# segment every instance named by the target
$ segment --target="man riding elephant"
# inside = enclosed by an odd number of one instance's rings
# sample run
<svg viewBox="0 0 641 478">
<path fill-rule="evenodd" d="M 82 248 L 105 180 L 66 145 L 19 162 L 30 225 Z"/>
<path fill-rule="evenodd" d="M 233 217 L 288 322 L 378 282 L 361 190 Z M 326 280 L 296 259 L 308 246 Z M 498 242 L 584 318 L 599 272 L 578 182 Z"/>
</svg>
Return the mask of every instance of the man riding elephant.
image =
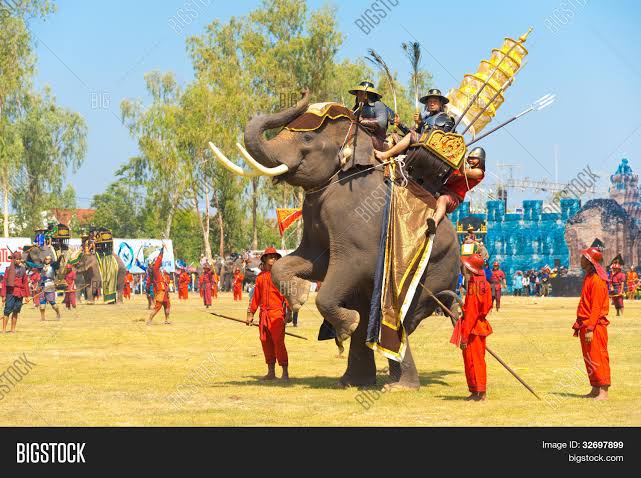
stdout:
<svg viewBox="0 0 641 478">
<path fill-rule="evenodd" d="M 316 297 L 316 305 L 322 316 L 333 326 L 340 341 L 351 338 L 347 369 L 341 379 L 342 385 L 370 385 L 376 383 L 376 369 L 373 352 L 365 343 L 383 218 L 383 208 L 370 208 L 371 214 L 363 215 L 363 201 L 378 201 L 386 186 L 383 170 L 375 160 L 371 136 L 358 127 L 352 136 L 349 132 L 357 119 L 349 109 L 337 104 L 309 105 L 307 93 L 296 106 L 274 114 L 257 116 L 248 123 L 245 130 L 245 148 L 238 145 L 249 166 L 263 174 L 275 176 L 291 185 L 303 188 L 305 195 L 302 211 L 304 225 L 301 243 L 295 251 L 275 263 L 272 272 L 272 280 L 277 287 L 297 281 L 322 281 L 323 285 Z M 420 282 L 429 284 L 430 292 L 419 286 L 402 325 L 409 336 L 422 320 L 432 314 L 436 306 L 431 294 L 455 289 L 459 267 L 459 248 L 455 230 L 450 221 L 445 217 L 433 242 L 430 261 Z M 390 373 L 395 389 L 419 388 L 419 378 L 408 343 L 401 362 L 390 360 Z M 230 170 L 240 170 L 214 146 L 210 144 L 218 160 Z M 294 312 L 301 308 L 297 298 L 285 290 L 285 296 Z M 265 131 L 285 127 L 269 142 L 264 136 Z M 442 301 L 451 304 L 453 298 L 449 296 Z"/>
</svg>

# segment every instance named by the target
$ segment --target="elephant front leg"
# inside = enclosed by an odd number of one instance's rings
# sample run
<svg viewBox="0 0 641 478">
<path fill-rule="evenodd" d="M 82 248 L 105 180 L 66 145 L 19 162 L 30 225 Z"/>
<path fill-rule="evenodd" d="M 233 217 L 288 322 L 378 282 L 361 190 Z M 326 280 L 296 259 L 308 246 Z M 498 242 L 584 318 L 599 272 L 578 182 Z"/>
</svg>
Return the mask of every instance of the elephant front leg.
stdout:
<svg viewBox="0 0 641 478">
<path fill-rule="evenodd" d="M 311 284 L 308 281 L 318 277 L 323 277 L 327 261 L 321 257 L 318 261 L 313 261 L 301 255 L 289 255 L 277 261 L 272 268 L 272 281 L 284 296 L 293 312 L 297 312 L 307 300 Z"/>
<path fill-rule="evenodd" d="M 376 365 L 373 351 L 366 345 L 367 321 L 363 320 L 358 326 L 351 337 L 347 369 L 339 381 L 342 386 L 368 386 L 376 384 Z M 367 315 L 367 310 L 361 310 L 361 314 Z"/>
<path fill-rule="evenodd" d="M 360 315 L 358 311 L 346 308 L 345 304 L 350 298 L 352 291 L 351 284 L 346 284 L 342 282 L 338 283 L 334 280 L 336 274 L 329 274 L 324 281 L 316 298 L 316 306 L 323 317 L 334 327 L 338 341 L 342 342 L 348 339 L 358 327 L 360 320 Z"/>
</svg>

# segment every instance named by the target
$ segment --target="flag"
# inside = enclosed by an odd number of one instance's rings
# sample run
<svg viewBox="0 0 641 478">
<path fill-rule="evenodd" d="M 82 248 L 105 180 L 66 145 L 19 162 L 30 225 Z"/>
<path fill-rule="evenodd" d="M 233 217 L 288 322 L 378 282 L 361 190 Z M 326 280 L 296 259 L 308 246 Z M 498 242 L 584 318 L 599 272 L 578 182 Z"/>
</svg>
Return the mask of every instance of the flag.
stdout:
<svg viewBox="0 0 641 478">
<path fill-rule="evenodd" d="M 283 235 L 286 229 L 300 217 L 302 216 L 302 208 L 277 208 L 276 211 L 278 223 L 279 231 L 281 236 Z"/>
</svg>

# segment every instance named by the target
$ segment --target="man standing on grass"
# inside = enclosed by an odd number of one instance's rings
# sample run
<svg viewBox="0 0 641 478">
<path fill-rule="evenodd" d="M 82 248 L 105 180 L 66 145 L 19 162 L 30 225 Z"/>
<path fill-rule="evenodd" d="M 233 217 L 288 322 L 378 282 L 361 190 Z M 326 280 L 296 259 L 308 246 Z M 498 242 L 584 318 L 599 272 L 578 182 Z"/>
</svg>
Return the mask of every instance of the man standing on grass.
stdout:
<svg viewBox="0 0 641 478">
<path fill-rule="evenodd" d="M 268 247 L 261 257 L 262 271 L 257 277 L 252 299 L 247 312 L 246 325 L 252 324 L 256 310 L 260 307 L 259 318 L 259 324 L 260 338 L 265 358 L 268 368 L 268 372 L 262 380 L 272 380 L 276 379 L 275 370 L 276 360 L 282 368 L 282 380 L 288 380 L 288 356 L 285 344 L 285 324 L 291 319 L 286 300 L 276 286 L 272 283 L 271 268 L 276 261 L 282 257 L 273 247 Z"/>
<path fill-rule="evenodd" d="M 464 267 L 468 272 L 466 280 L 466 294 L 462 317 L 456 323 L 450 342 L 460 347 L 462 351 L 466 378 L 470 395 L 466 400 L 471 401 L 486 401 L 487 376 L 485 358 L 486 342 L 486 337 L 492 333 L 492 329 L 486 317 L 492 308 L 492 297 L 489 284 L 483 269 L 483 259 L 478 253 L 460 257 Z"/>
<path fill-rule="evenodd" d="M 191 279 L 190 275 L 184 267 L 179 274 L 179 283 L 178 287 L 179 295 L 178 293 L 179 300 L 188 300 L 188 290 Z"/>
<path fill-rule="evenodd" d="M 149 316 L 147 321 L 147 325 L 151 325 L 153 319 L 160 309 L 163 308 L 165 317 L 164 324 L 170 324 L 169 317 L 170 313 L 169 280 L 170 280 L 169 276 L 166 272 L 161 270 L 161 268 L 164 252 L 164 245 L 163 245 L 157 257 L 151 266 L 149 266 L 150 274 L 150 279 L 153 285 L 154 303 L 154 307 Z"/>
<path fill-rule="evenodd" d="M 610 265 L 611 277 L 610 276 L 611 286 L 611 291 L 612 305 L 615 307 L 617 316 L 623 315 L 624 307 L 624 291 L 625 283 L 627 278 L 622 269 L 624 263 L 621 254 L 618 254 L 612 261 Z"/>
<path fill-rule="evenodd" d="M 592 246 L 582 251 L 581 266 L 585 273 L 580 300 L 577 310 L 577 318 L 573 326 L 574 334 L 580 338 L 582 353 L 592 390 L 584 397 L 600 400 L 608 399 L 608 390 L 611 383 L 608 348 L 608 336 L 607 327 L 609 323 L 607 317 L 609 309 L 607 274 L 602 265 L 601 241 L 595 241 Z"/>
<path fill-rule="evenodd" d="M 241 273 L 240 268 L 236 268 L 233 277 L 233 289 L 234 301 L 242 301 L 242 286 L 244 278 L 244 275 Z"/>
<path fill-rule="evenodd" d="M 66 264 L 66 273 L 64 278 L 66 286 L 66 290 L 72 292 L 65 292 L 64 302 L 67 309 L 76 308 L 76 286 L 75 282 L 76 278 L 76 273 L 73 269 L 73 266 L 70 264 Z"/>
<path fill-rule="evenodd" d="M 3 333 L 6 333 L 6 327 L 10 316 L 11 318 L 11 334 L 16 331 L 17 320 L 23 304 L 23 297 L 28 303 L 29 297 L 29 281 L 26 269 L 22 263 L 22 255 L 19 251 L 12 254 L 12 261 L 10 265 L 6 270 L 2 283 L 2 297 L 4 305 L 3 324 Z"/>
<path fill-rule="evenodd" d="M 134 281 L 133 275 L 132 275 L 130 271 L 127 271 L 127 272 L 124 279 L 123 298 L 126 299 L 131 300 L 132 285 Z"/>
<path fill-rule="evenodd" d="M 499 311 L 501 303 L 501 296 L 502 288 L 507 288 L 505 273 L 501 269 L 498 261 L 493 262 L 493 268 L 491 274 L 491 279 L 490 279 L 492 290 L 492 294 L 497 312 Z"/>
</svg>

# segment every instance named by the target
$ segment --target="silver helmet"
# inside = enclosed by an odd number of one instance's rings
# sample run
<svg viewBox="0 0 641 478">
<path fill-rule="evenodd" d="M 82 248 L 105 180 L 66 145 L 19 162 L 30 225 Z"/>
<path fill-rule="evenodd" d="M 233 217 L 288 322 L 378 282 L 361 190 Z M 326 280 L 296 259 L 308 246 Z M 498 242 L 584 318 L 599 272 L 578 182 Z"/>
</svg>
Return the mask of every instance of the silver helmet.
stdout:
<svg viewBox="0 0 641 478">
<path fill-rule="evenodd" d="M 485 161 L 486 157 L 486 155 L 485 150 L 481 147 L 476 147 L 468 153 L 468 159 L 471 158 L 477 158 L 482 161 Z"/>
</svg>

